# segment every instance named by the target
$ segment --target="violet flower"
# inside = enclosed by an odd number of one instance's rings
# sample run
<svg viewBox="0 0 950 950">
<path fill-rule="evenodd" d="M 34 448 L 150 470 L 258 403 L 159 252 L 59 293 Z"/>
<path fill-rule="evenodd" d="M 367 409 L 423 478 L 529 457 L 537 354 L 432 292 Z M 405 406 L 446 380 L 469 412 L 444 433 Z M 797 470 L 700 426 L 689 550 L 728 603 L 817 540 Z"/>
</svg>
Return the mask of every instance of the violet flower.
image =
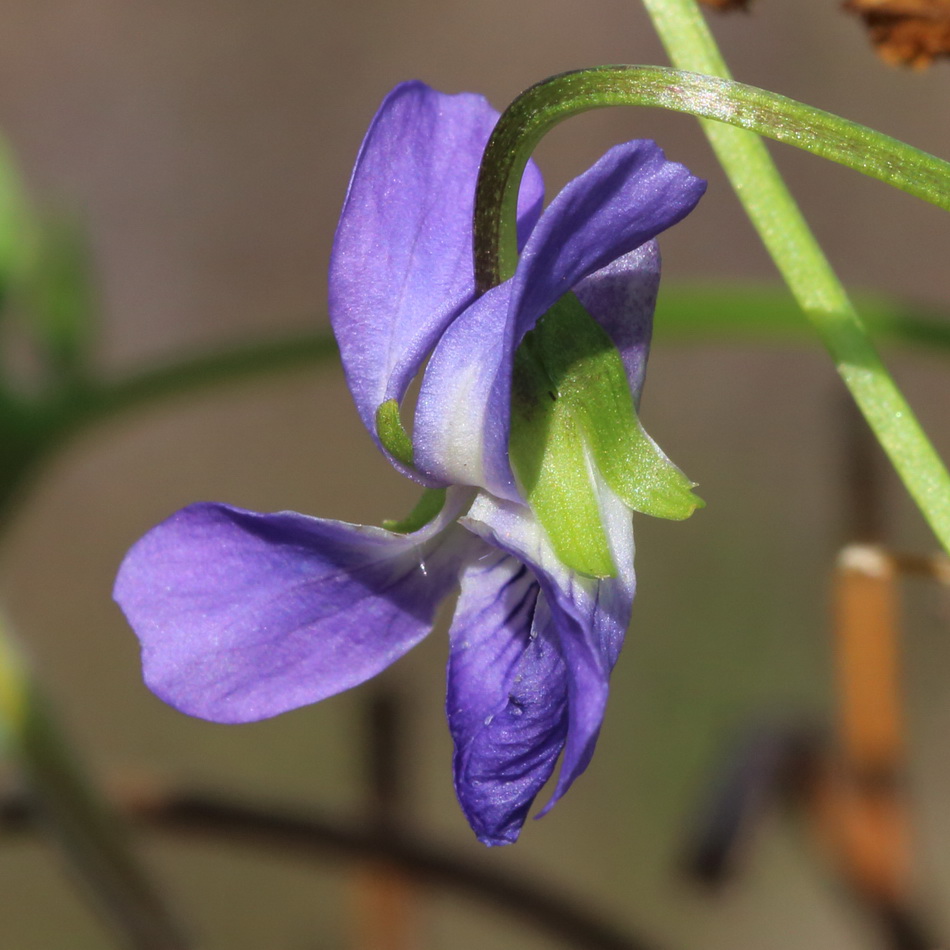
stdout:
<svg viewBox="0 0 950 950">
<path fill-rule="evenodd" d="M 472 215 L 477 167 L 498 114 L 479 95 L 444 95 L 416 82 L 397 87 L 383 103 L 362 144 L 337 232 L 330 271 L 330 310 L 348 382 L 363 422 L 397 468 L 431 490 L 410 523 L 378 529 L 290 513 L 260 514 L 214 503 L 191 504 L 149 532 L 130 550 L 119 572 L 114 594 L 141 641 L 145 681 L 158 696 L 185 713 L 225 723 L 260 720 L 336 694 L 378 674 L 428 634 L 439 602 L 461 585 L 450 634 L 447 699 L 458 799 L 478 838 L 489 845 L 515 841 L 534 797 L 563 758 L 549 809 L 588 765 L 603 718 L 609 679 L 627 628 L 634 591 L 631 508 L 681 518 L 696 506 L 687 482 L 638 426 L 635 409 L 643 379 L 660 264 L 652 238 L 690 212 L 706 186 L 647 140 L 618 145 L 563 190 L 542 213 L 542 181 L 531 163 L 520 188 L 519 229 L 522 251 L 514 278 L 477 297 L 473 280 Z M 399 406 L 419 371 L 423 372 L 411 439 L 399 420 Z"/>
</svg>

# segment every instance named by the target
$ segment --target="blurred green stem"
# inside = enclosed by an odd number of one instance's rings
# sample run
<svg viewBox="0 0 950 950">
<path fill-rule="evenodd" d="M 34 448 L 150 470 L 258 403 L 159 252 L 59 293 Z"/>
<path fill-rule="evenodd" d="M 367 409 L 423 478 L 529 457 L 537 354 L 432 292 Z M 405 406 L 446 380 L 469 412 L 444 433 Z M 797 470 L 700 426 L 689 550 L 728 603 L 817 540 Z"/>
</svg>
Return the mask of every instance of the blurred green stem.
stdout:
<svg viewBox="0 0 950 950">
<path fill-rule="evenodd" d="M 802 318 L 801 307 L 788 291 L 778 286 L 749 284 L 734 285 L 722 283 L 683 283 L 668 281 L 662 285 L 656 309 L 654 341 L 688 343 L 733 342 L 795 344 L 813 341 L 813 332 Z M 871 292 L 856 292 L 853 297 L 861 321 L 879 342 L 915 348 L 938 357 L 950 356 L 950 316 L 941 312 L 908 304 Z"/>
<path fill-rule="evenodd" d="M 124 944 L 133 950 L 183 950 L 187 945 L 164 905 L 142 871 L 126 841 L 124 823 L 110 807 L 98 796 L 58 729 L 46 701 L 24 659 L 13 644 L 6 624 L 0 619 L 0 751 L 19 765 L 22 778 L 50 835 L 63 852 L 74 878 L 118 933 Z"/>
<path fill-rule="evenodd" d="M 49 456 L 88 427 L 104 422 L 121 413 L 169 398 L 183 396 L 221 384 L 238 382 L 303 366 L 325 365 L 336 357 L 337 349 L 331 332 L 296 334 L 281 338 L 251 343 L 191 358 L 171 361 L 112 380 L 99 380 L 91 376 L 70 379 L 61 386 L 29 400 L 0 391 L 0 441 L 4 448 L 0 461 L 0 531 L 22 499 L 32 475 Z"/>
<path fill-rule="evenodd" d="M 129 950 L 184 950 L 188 945 L 125 838 L 124 824 L 85 773 L 50 708 L 30 668 L 15 645 L 13 635 L 0 616 L 0 760 L 13 762 L 47 829 L 79 887 Z M 45 291 L 33 300 L 40 312 L 32 328 L 39 351 L 48 361 L 55 395 L 26 396 L 17 393 L 5 379 L 0 380 L 0 525 L 28 476 L 57 442 L 54 404 L 70 402 L 59 397 L 80 383 L 84 352 L 81 342 L 83 324 L 89 316 L 88 297 L 82 294 L 87 274 L 72 239 L 62 236 L 46 248 L 53 253 L 41 263 L 37 253 L 42 230 L 22 187 L 7 145 L 0 139 L 0 320 L 5 320 L 13 310 L 6 306 L 11 297 L 26 297 L 29 289 Z"/>
<path fill-rule="evenodd" d="M 337 356 L 338 350 L 331 331 L 301 333 L 239 346 L 188 359 L 166 363 L 110 382 L 89 383 L 77 393 L 78 400 L 68 417 L 68 428 L 72 430 L 102 421 L 116 414 L 168 397 L 184 395 L 223 383 L 232 383 L 303 366 L 323 365 Z"/>
</svg>

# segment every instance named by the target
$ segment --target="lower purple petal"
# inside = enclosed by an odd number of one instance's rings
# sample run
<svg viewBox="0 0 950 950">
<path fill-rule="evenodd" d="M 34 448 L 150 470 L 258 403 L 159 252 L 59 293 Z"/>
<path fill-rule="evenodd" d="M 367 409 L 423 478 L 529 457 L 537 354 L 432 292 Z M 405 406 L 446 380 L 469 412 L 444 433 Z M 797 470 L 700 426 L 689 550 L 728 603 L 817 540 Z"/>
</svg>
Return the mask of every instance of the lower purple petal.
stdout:
<svg viewBox="0 0 950 950">
<path fill-rule="evenodd" d="M 217 722 L 243 722 L 263 719 L 322 699 L 366 681 L 400 657 L 428 633 L 439 602 L 452 589 L 470 541 L 460 529 L 446 526 L 457 510 L 447 512 L 415 534 L 405 535 L 287 512 L 264 514 L 203 502 L 181 510 L 148 533 L 128 552 L 117 577 L 114 596 L 141 641 L 145 681 L 160 698 L 186 713 Z"/>
<path fill-rule="evenodd" d="M 610 673 L 619 655 L 629 621 L 635 587 L 633 567 L 634 552 L 630 512 L 606 485 L 598 487 L 613 558 L 618 570 L 617 577 L 601 579 L 584 576 L 569 570 L 556 557 L 539 523 L 527 507 L 480 494 L 462 523 L 480 537 L 526 563 L 536 576 L 551 614 L 560 652 L 568 672 L 568 730 L 562 763 L 554 794 L 541 813 L 546 813 L 590 763 L 606 707 Z"/>
<path fill-rule="evenodd" d="M 508 844 L 517 838 L 533 799 L 552 773 L 567 734 L 567 676 L 550 615 L 534 576 L 524 564 L 503 552 L 491 548 L 484 557 L 470 565 L 463 574 L 461 594 L 450 633 L 447 704 L 448 719 L 455 744 L 454 766 L 456 791 L 462 808 L 480 841 L 489 845 Z"/>
</svg>

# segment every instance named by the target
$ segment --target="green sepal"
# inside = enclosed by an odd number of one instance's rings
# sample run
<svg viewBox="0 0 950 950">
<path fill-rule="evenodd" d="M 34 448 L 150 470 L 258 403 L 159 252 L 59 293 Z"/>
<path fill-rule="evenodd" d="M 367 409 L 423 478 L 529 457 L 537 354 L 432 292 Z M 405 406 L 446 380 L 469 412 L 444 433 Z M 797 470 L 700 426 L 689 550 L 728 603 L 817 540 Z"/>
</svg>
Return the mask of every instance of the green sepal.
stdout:
<svg viewBox="0 0 950 950">
<path fill-rule="evenodd" d="M 572 413 L 557 410 L 556 389 L 546 389 L 544 370 L 519 349 L 515 363 L 516 394 L 513 399 L 510 450 L 511 461 L 530 506 L 545 529 L 553 548 L 562 562 L 582 573 L 599 577 L 614 576 L 616 572 L 589 469 L 589 455 L 582 431 Z M 537 400 L 526 398 L 521 385 L 527 382 L 541 384 L 533 390 L 540 395 Z"/>
<path fill-rule="evenodd" d="M 381 525 L 387 530 L 394 532 L 407 534 L 419 530 L 434 519 L 441 511 L 445 503 L 446 489 L 426 489 L 408 516 L 401 520 L 385 519 Z"/>
<path fill-rule="evenodd" d="M 402 423 L 399 412 L 399 405 L 395 399 L 390 399 L 383 403 L 377 408 L 375 420 L 377 433 L 382 444 L 389 453 L 400 462 L 409 467 L 414 466 L 414 456 L 412 442 Z"/>
<path fill-rule="evenodd" d="M 572 569 L 595 576 L 612 576 L 615 572 L 598 500 L 597 479 L 602 479 L 632 510 L 680 521 L 704 503 L 692 493 L 693 483 L 670 461 L 640 425 L 621 356 L 605 331 L 593 320 L 573 294 L 568 294 L 544 315 L 516 352 L 512 403 L 511 460 L 528 501 L 544 527 L 559 558 Z"/>
</svg>

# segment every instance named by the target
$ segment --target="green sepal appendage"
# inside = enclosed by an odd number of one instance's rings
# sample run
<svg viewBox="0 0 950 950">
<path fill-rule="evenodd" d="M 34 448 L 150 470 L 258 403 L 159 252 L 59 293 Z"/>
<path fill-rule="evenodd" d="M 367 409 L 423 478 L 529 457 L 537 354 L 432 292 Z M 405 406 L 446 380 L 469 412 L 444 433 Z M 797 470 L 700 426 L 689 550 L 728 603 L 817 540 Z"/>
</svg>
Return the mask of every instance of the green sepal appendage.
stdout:
<svg viewBox="0 0 950 950">
<path fill-rule="evenodd" d="M 407 534 L 419 530 L 430 522 L 440 513 L 445 502 L 446 494 L 446 489 L 426 489 L 408 516 L 401 520 L 385 519 L 381 525 L 387 530 L 397 533 Z"/>
<path fill-rule="evenodd" d="M 603 577 L 616 574 L 602 517 L 597 486 L 598 475 L 632 510 L 672 520 L 683 520 L 704 503 L 692 493 L 693 483 L 670 461 L 640 425 L 623 363 L 614 343 L 571 293 L 546 313 L 521 344 L 515 357 L 510 450 L 511 460 L 528 502 L 541 522 L 557 555 L 568 567 L 588 575 Z"/>
<path fill-rule="evenodd" d="M 390 399 L 383 403 L 377 408 L 375 420 L 377 433 L 383 446 L 393 457 L 406 466 L 412 467 L 414 463 L 413 447 L 411 439 L 402 423 L 399 412 L 399 405 L 395 399 Z"/>
</svg>

